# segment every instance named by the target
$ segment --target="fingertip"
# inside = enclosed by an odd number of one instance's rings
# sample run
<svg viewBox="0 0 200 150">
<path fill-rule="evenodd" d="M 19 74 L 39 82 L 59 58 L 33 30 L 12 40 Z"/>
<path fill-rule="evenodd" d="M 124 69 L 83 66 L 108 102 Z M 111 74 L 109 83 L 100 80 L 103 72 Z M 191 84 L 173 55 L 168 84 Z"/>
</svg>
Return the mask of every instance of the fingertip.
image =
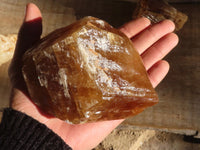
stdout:
<svg viewBox="0 0 200 150">
<path fill-rule="evenodd" d="M 36 5 L 32 3 L 28 3 L 26 6 L 26 9 L 24 21 L 27 22 L 28 22 L 37 18 L 41 18 L 42 17 L 41 13 L 39 9 Z"/>
<path fill-rule="evenodd" d="M 170 66 L 168 62 L 164 60 L 161 60 L 159 61 L 152 66 L 148 71 L 149 78 L 151 82 L 153 87 L 156 87 L 165 77 L 169 71 Z"/>
<path fill-rule="evenodd" d="M 173 37 L 174 45 L 176 46 L 179 42 L 179 38 L 177 34 L 173 33 L 171 33 L 172 39 Z"/>
<path fill-rule="evenodd" d="M 161 22 L 163 23 L 164 25 L 165 23 L 171 33 L 172 32 L 175 30 L 175 23 L 172 21 L 168 19 Z"/>
<path fill-rule="evenodd" d="M 144 17 L 143 17 L 140 19 L 144 21 L 143 22 L 147 28 L 151 23 L 151 22 L 148 18 Z"/>
<path fill-rule="evenodd" d="M 151 69 L 154 69 L 155 71 L 159 70 L 161 75 L 162 72 L 163 74 L 167 74 L 169 70 L 170 66 L 168 62 L 165 60 L 161 60 L 159 61 L 153 65 Z"/>
<path fill-rule="evenodd" d="M 159 64 L 162 69 L 163 67 L 163 71 L 164 69 L 166 73 L 169 71 L 170 65 L 166 60 L 161 60 L 158 62 L 158 66 Z"/>
<path fill-rule="evenodd" d="M 139 18 L 135 20 L 131 20 L 131 21 L 126 23 L 121 27 L 120 28 L 121 31 L 129 38 L 131 38 L 139 33 L 145 29 L 151 24 L 150 20 L 144 17 L 140 18 Z"/>
</svg>

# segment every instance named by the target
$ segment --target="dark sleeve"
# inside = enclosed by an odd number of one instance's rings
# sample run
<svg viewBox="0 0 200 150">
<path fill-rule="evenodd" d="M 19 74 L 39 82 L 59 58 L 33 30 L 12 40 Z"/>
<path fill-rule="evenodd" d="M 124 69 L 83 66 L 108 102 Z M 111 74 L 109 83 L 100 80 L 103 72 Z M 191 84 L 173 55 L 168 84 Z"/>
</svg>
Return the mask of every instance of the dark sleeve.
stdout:
<svg viewBox="0 0 200 150">
<path fill-rule="evenodd" d="M 20 112 L 14 110 L 10 108 L 6 108 L 4 111 L 2 120 L 0 126 L 0 149 L 3 150 L 71 150 L 71 148 L 56 134 L 51 130 L 45 126 L 46 125 L 40 123 L 34 119 Z"/>
</svg>

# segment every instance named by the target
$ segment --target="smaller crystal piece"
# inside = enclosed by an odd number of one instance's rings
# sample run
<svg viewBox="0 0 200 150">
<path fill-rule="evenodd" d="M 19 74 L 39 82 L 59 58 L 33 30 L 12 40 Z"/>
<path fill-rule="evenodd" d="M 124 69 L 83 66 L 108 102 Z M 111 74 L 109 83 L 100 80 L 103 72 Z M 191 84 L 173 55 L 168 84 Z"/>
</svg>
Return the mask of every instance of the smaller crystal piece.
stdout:
<svg viewBox="0 0 200 150">
<path fill-rule="evenodd" d="M 140 0 L 137 7 L 133 17 L 135 18 L 144 17 L 145 17 L 151 20 L 152 23 L 157 23 L 163 20 L 168 19 L 172 20 L 175 24 L 176 28 L 176 31 L 180 30 L 187 21 L 188 20 L 188 16 L 185 14 L 179 11 L 175 8 L 173 6 L 169 5 L 167 1 L 163 0 Z"/>
</svg>

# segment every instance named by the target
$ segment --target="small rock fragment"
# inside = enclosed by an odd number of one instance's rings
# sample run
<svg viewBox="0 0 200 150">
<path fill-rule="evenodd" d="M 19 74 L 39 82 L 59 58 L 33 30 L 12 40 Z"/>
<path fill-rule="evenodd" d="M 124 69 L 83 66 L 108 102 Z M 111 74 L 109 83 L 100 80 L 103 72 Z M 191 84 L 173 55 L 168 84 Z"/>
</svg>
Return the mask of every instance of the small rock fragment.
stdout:
<svg viewBox="0 0 200 150">
<path fill-rule="evenodd" d="M 166 19 L 168 19 L 172 20 L 175 24 L 176 28 L 175 29 L 176 31 L 180 30 L 187 21 L 188 20 L 188 16 L 185 14 L 179 11 L 175 8 L 173 6 L 169 5 L 167 1 L 163 0 L 140 0 L 137 7 L 133 17 L 135 18 L 144 17 L 148 18 L 153 24 L 156 23 L 157 23 Z"/>
</svg>

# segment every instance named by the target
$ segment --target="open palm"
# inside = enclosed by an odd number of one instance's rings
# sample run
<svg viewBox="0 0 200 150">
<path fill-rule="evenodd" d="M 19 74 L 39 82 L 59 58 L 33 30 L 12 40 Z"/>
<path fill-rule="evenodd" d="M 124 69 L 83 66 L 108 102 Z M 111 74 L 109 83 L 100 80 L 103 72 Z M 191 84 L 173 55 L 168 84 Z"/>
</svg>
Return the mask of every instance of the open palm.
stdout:
<svg viewBox="0 0 200 150">
<path fill-rule="evenodd" d="M 90 149 L 96 146 L 116 127 L 124 120 L 103 121 L 103 122 L 90 123 L 77 125 L 71 125 L 59 119 L 47 116 L 41 113 L 38 108 L 34 105 L 27 95 L 28 95 L 27 91 L 21 72 L 21 66 L 22 56 L 26 50 L 39 40 L 42 32 L 42 19 L 40 10 L 35 5 L 30 3 L 27 6 L 24 22 L 19 33 L 17 45 L 13 59 L 9 70 L 9 74 L 13 87 L 10 106 L 14 109 L 22 112 L 34 118 L 40 122 L 44 124 L 51 129 L 56 133 L 70 146 L 76 150 L 82 149 L 80 150 Z M 149 76 L 149 78 L 153 86 L 156 87 L 166 75 L 169 69 L 169 65 L 166 61 L 162 60 L 165 55 L 169 52 L 176 46 L 178 42 L 178 38 L 176 34 L 172 33 L 174 29 L 174 25 L 172 21 L 167 20 L 157 24 L 150 26 L 150 21 L 145 18 L 141 18 L 134 21 L 129 22 L 119 29 L 128 36 L 132 41 L 134 46 L 140 54 Z"/>
</svg>

